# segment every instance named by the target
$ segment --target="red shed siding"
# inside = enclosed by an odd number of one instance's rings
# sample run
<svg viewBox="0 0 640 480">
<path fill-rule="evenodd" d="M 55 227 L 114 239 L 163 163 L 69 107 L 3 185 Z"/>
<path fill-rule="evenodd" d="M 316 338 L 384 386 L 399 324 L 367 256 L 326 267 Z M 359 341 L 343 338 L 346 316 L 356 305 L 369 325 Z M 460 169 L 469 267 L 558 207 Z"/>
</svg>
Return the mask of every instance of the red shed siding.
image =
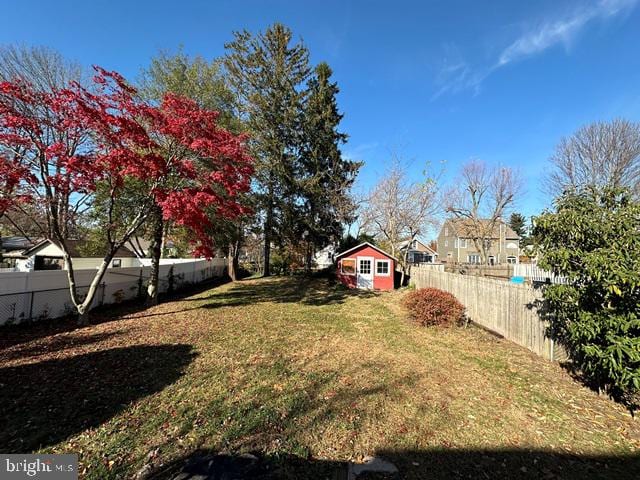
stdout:
<svg viewBox="0 0 640 480">
<path fill-rule="evenodd" d="M 348 275 L 342 274 L 341 267 L 341 263 L 343 259 L 357 259 L 357 257 L 372 257 L 374 260 L 372 267 L 373 275 L 373 286 L 375 290 L 392 290 L 394 287 L 394 282 L 395 260 L 389 256 L 382 253 L 366 245 L 358 249 L 353 251 L 338 260 L 337 267 L 337 277 L 341 283 L 351 288 L 356 288 L 357 284 L 357 280 L 356 275 Z M 389 260 L 389 274 L 386 276 L 377 275 L 376 270 L 376 260 Z M 356 266 L 357 269 L 357 261 Z"/>
</svg>

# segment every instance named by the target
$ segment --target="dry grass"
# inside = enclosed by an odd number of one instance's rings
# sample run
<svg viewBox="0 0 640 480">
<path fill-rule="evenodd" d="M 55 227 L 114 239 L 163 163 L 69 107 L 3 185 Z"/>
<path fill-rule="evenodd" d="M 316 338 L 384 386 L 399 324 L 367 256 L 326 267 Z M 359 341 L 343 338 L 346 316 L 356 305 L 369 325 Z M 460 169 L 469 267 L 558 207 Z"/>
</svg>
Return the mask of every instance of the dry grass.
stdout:
<svg viewBox="0 0 640 480">
<path fill-rule="evenodd" d="M 337 463 L 379 453 L 400 466 L 400 478 L 498 477 L 563 478 L 636 476 L 639 471 L 640 426 L 622 407 L 578 384 L 560 367 L 478 329 L 426 329 L 409 324 L 399 303 L 402 292 L 375 294 L 349 292 L 319 279 L 277 278 L 229 284 L 147 310 L 125 314 L 90 327 L 69 331 L 58 325 L 6 331 L 0 356 L 0 397 L 3 407 L 0 429 L 1 451 L 79 452 L 85 478 L 129 478 L 145 466 L 150 472 L 199 452 L 260 452 L 274 467 L 272 476 L 288 478 L 329 478 Z"/>
</svg>

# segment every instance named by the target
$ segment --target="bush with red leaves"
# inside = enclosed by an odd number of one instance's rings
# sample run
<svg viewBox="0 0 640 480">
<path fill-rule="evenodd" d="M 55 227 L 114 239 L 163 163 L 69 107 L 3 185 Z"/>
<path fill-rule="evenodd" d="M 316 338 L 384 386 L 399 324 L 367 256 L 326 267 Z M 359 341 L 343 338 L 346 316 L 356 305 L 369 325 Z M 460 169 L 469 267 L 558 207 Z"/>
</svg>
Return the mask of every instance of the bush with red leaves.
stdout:
<svg viewBox="0 0 640 480">
<path fill-rule="evenodd" d="M 456 325 L 462 321 L 464 316 L 465 308 L 452 294 L 435 288 L 422 288 L 407 293 L 403 299 L 403 304 L 408 310 L 411 316 L 415 322 L 422 326 L 431 326 L 435 325 L 448 326 Z"/>
</svg>

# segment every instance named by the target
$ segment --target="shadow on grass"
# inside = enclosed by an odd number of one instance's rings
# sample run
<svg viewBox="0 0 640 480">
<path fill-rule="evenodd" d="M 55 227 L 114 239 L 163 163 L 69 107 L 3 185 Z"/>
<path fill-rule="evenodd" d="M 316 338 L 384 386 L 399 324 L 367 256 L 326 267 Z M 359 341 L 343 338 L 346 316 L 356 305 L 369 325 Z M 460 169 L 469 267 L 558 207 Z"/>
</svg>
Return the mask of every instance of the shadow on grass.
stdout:
<svg viewBox="0 0 640 480">
<path fill-rule="evenodd" d="M 37 320 L 9 326 L 0 326 L 0 350 L 21 344 L 62 333 L 74 331 L 84 328 L 77 325 L 76 319 L 74 315 L 65 317 L 51 319 Z M 91 325 L 99 324 L 118 320 L 126 316 L 135 314 L 148 309 L 143 300 L 135 299 L 116 304 L 110 304 L 95 308 L 91 311 L 90 320 Z M 228 282 L 228 277 L 214 279 L 190 286 L 170 294 L 162 294 L 160 298 L 161 303 L 175 301 L 215 288 Z"/>
<path fill-rule="evenodd" d="M 125 408 L 129 403 L 159 391 L 179 379 L 194 357 L 191 347 L 187 345 L 159 345 L 155 346 L 136 346 L 106 350 L 64 358 L 4 368 L 0 368 L 0 452 L 28 452 L 54 444 L 78 432 L 100 425 Z"/>
<path fill-rule="evenodd" d="M 2 352 L 0 356 L 3 362 L 18 359 L 23 359 L 47 353 L 60 352 L 101 342 L 110 338 L 124 334 L 127 330 L 118 330 L 120 331 L 87 334 L 89 335 L 61 335 L 55 336 L 51 339 L 34 343 L 21 343 L 15 348 L 9 351 Z"/>
<path fill-rule="evenodd" d="M 264 279 L 260 281 L 244 281 L 236 282 L 233 286 L 223 293 L 217 293 L 208 297 L 197 299 L 199 301 L 208 300 L 211 301 L 202 307 L 211 308 L 248 305 L 265 302 L 286 303 L 299 303 L 305 305 L 315 306 L 339 304 L 353 297 L 366 298 L 374 297 L 380 293 L 368 290 L 350 289 L 330 279 L 310 276 L 293 276 L 289 277 L 273 277 Z"/>
<path fill-rule="evenodd" d="M 383 450 L 375 452 L 375 456 L 390 462 L 398 469 L 397 473 L 363 472 L 357 475 L 347 462 L 313 459 L 287 454 L 259 454 L 229 455 L 203 450 L 196 451 L 158 469 L 145 478 L 152 480 L 214 480 L 230 478 L 247 480 L 304 479 L 360 480 L 387 479 L 392 480 L 445 479 L 458 478 L 503 480 L 511 478 L 526 479 L 636 479 L 640 473 L 640 458 L 636 456 L 590 456 L 563 454 L 540 450 L 511 449 L 503 450 L 442 449 L 424 450 Z"/>
</svg>

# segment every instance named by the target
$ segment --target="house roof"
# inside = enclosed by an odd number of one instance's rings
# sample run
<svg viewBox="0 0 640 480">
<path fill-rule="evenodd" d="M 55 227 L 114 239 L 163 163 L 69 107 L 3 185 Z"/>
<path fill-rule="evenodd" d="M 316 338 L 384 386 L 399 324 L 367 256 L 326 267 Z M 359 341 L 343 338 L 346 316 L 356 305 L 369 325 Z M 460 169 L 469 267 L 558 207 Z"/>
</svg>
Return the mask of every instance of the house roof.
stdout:
<svg viewBox="0 0 640 480">
<path fill-rule="evenodd" d="M 342 257 L 348 254 L 367 246 L 392 259 L 398 261 L 397 259 L 388 253 L 381 249 L 375 246 L 368 242 L 364 242 L 360 244 L 337 255 L 335 259 L 337 260 Z"/>
<path fill-rule="evenodd" d="M 67 247 L 72 258 L 80 258 L 87 257 L 79 252 L 84 242 L 80 240 L 66 240 Z M 21 256 L 28 257 L 33 255 L 50 244 L 54 244 L 60 248 L 55 242 L 49 239 L 46 239 L 21 252 Z M 114 258 L 136 258 L 135 254 L 127 248 L 123 246 L 116 251 Z"/>
<path fill-rule="evenodd" d="M 31 240 L 26 237 L 20 236 L 8 236 L 0 238 L 0 245 L 3 251 L 8 252 L 18 250 L 23 250 L 32 246 L 35 242 Z"/>
<path fill-rule="evenodd" d="M 423 247 L 429 252 L 435 255 L 438 255 L 436 251 L 427 244 L 419 239 L 412 240 L 418 243 Z M 399 249 L 402 250 L 406 248 L 412 241 L 408 240 L 406 240 L 399 243 Z"/>
<path fill-rule="evenodd" d="M 125 244 L 126 248 L 133 252 L 135 254 L 136 250 L 141 250 L 140 254 L 141 253 L 146 254 L 149 250 L 151 246 L 151 241 L 147 240 L 142 237 L 137 236 L 135 237 L 131 237 Z"/>
<path fill-rule="evenodd" d="M 472 221 L 465 219 L 450 219 L 446 222 L 455 230 L 457 236 L 461 238 L 472 238 L 475 227 Z M 500 227 L 501 225 L 505 227 L 505 239 L 520 239 L 519 235 L 508 225 L 502 221 L 497 221 L 493 227 L 491 234 L 491 238 L 500 238 Z M 488 228 L 490 223 L 490 219 L 480 219 L 482 226 Z"/>
</svg>

